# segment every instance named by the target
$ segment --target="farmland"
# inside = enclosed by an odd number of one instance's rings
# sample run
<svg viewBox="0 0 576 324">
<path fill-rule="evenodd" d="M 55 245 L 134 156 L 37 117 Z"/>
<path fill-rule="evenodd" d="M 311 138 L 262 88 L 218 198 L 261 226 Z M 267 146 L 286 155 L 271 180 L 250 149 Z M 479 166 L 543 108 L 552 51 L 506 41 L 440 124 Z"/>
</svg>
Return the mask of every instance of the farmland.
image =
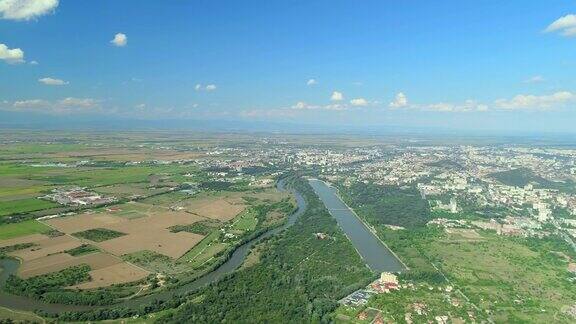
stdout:
<svg viewBox="0 0 576 324">
<path fill-rule="evenodd" d="M 130 142 L 100 140 L 90 137 L 90 142 L 14 144 L 0 147 L 0 244 L 4 256 L 19 260 L 20 266 L 11 283 L 11 292 L 48 301 L 79 304 L 109 303 L 138 291 L 149 294 L 201 275 L 225 260 L 243 240 L 263 230 L 280 224 L 294 203 L 289 194 L 278 192 L 274 187 L 249 187 L 249 179 L 255 179 L 254 174 L 241 181 L 229 182 L 215 177 L 203 163 L 204 152 L 196 150 L 159 149 L 155 144 L 137 146 Z M 84 200 L 82 204 L 70 204 L 43 199 L 54 192 L 63 195 L 100 195 L 108 199 L 104 205 L 90 204 L 90 200 Z M 51 282 L 49 292 L 25 293 L 26 289 L 42 282 Z M 80 269 L 83 276 L 73 279 L 62 279 Z M 158 285 L 155 276 L 158 272 L 169 276 Z M 70 289 L 81 291 L 77 298 L 69 294 Z M 201 140 L 198 145 L 205 146 Z"/>
</svg>

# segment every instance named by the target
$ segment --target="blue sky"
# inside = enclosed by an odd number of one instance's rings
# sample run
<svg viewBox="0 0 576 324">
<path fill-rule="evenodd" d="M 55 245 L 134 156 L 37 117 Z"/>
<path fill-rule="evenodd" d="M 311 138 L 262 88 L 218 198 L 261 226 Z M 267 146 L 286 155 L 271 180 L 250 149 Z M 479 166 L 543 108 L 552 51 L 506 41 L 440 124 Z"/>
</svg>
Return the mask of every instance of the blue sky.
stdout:
<svg viewBox="0 0 576 324">
<path fill-rule="evenodd" d="M 348 1 L 330 0 L 308 1 L 147 1 L 0 0 L 0 118 L 4 124 L 30 119 L 93 120 L 109 119 L 266 121 L 361 127 L 419 127 L 487 131 L 576 132 L 576 4 L 571 1 L 548 0 L 544 1 Z"/>
</svg>

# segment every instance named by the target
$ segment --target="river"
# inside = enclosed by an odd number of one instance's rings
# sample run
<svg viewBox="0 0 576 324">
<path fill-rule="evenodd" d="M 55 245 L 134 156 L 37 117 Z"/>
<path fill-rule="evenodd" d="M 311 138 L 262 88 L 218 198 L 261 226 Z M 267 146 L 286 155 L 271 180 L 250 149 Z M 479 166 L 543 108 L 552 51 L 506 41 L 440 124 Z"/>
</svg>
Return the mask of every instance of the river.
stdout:
<svg viewBox="0 0 576 324">
<path fill-rule="evenodd" d="M 294 194 L 297 204 L 297 210 L 289 216 L 286 223 L 279 227 L 272 229 L 253 239 L 239 246 L 232 254 L 229 259 L 214 270 L 195 280 L 174 289 L 164 291 L 154 294 L 128 300 L 109 306 L 85 306 L 54 304 L 43 302 L 38 300 L 6 293 L 2 289 L 9 275 L 16 273 L 19 266 L 19 261 L 11 259 L 4 259 L 0 260 L 0 268 L 3 270 L 0 273 L 0 306 L 16 310 L 29 311 L 41 310 L 48 313 L 55 313 L 69 311 L 83 311 L 100 308 L 115 307 L 119 307 L 134 308 L 154 300 L 168 300 L 177 295 L 188 293 L 194 291 L 218 280 L 237 269 L 242 264 L 251 248 L 257 243 L 268 237 L 279 233 L 294 224 L 301 214 L 303 214 L 307 205 L 305 200 L 300 193 L 286 188 L 285 179 L 282 179 L 277 182 L 277 188 L 281 191 L 290 191 Z"/>
<path fill-rule="evenodd" d="M 253 239 L 239 246 L 232 254 L 230 258 L 214 270 L 193 281 L 173 289 L 137 298 L 131 299 L 109 306 L 89 306 L 67 305 L 46 303 L 38 300 L 6 293 L 2 289 L 8 276 L 17 272 L 19 261 L 11 259 L 0 260 L 0 266 L 3 270 L 0 274 L 0 306 L 16 310 L 30 311 L 41 310 L 48 313 L 55 313 L 69 311 L 83 311 L 101 308 L 118 307 L 135 308 L 154 300 L 168 300 L 176 296 L 194 291 L 216 281 L 233 272 L 243 263 L 251 248 L 256 244 L 266 238 L 279 233 L 294 224 L 299 217 L 306 209 L 307 203 L 300 193 L 291 190 L 296 199 L 298 209 L 289 216 L 286 223 L 279 227 L 272 229 Z M 339 197 L 336 190 L 320 180 L 312 179 L 309 183 L 337 222 L 367 265 L 371 270 L 378 273 L 383 271 L 398 272 L 406 269 L 402 263 L 384 244 Z M 277 184 L 277 188 L 282 191 L 288 190 L 285 186 L 285 182 L 282 178 Z"/>
<path fill-rule="evenodd" d="M 322 181 L 317 179 L 310 179 L 309 183 L 322 201 L 330 213 L 336 220 L 364 261 L 371 270 L 378 273 L 383 272 L 399 272 L 407 269 L 404 265 L 385 244 L 368 227 L 342 200 L 339 196 L 336 189 Z"/>
</svg>

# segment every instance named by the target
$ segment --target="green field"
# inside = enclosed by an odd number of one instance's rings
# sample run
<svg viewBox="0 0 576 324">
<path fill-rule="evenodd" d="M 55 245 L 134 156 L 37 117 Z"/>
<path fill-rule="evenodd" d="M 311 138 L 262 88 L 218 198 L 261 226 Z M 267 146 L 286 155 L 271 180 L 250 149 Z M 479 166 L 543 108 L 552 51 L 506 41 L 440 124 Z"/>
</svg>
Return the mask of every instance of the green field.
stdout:
<svg viewBox="0 0 576 324">
<path fill-rule="evenodd" d="M 13 238 L 17 237 L 31 234 L 48 232 L 51 228 L 35 220 L 31 220 L 18 223 L 6 224 L 0 225 L 0 240 Z"/>
<path fill-rule="evenodd" d="M 44 319 L 33 313 L 29 312 L 16 311 L 8 309 L 9 308 L 0 307 L 0 322 L 3 323 L 44 323 L 45 321 Z M 7 321 L 11 320 L 12 322 Z"/>
<path fill-rule="evenodd" d="M 250 231 L 255 229 L 258 223 L 258 219 L 256 217 L 256 212 L 251 209 L 248 209 L 242 213 L 235 219 L 233 224 L 231 227 L 232 230 Z"/>
<path fill-rule="evenodd" d="M 34 198 L 29 198 L 31 199 L 26 199 L 10 201 L 0 201 L 0 216 L 4 216 L 14 214 L 30 212 L 40 210 L 51 208 L 58 206 L 57 204 L 52 202 L 38 199 Z"/>
</svg>

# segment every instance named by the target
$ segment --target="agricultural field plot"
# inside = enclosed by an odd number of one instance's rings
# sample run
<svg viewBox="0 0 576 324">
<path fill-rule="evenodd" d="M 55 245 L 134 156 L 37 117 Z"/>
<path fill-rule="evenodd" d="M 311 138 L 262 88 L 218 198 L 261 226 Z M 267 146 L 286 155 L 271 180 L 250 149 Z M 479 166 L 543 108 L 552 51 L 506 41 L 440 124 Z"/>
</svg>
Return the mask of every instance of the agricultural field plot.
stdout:
<svg viewBox="0 0 576 324">
<path fill-rule="evenodd" d="M 35 211 L 56 207 L 59 206 L 52 202 L 38 199 L 36 198 L 28 198 L 26 199 L 13 200 L 5 201 L 0 201 L 0 217 L 9 215 L 13 214 L 17 214 Z"/>
<path fill-rule="evenodd" d="M 53 219 L 46 221 L 51 226 L 65 233 L 79 235 L 78 232 L 103 229 L 124 234 L 118 237 L 111 237 L 93 244 L 104 250 L 118 256 L 143 250 L 154 251 L 172 258 L 177 258 L 185 253 L 201 240 L 205 236 L 186 232 L 173 233 L 168 229 L 177 225 L 189 225 L 202 220 L 201 217 L 182 212 L 174 212 L 156 207 L 151 207 L 159 210 L 148 215 L 136 218 L 123 217 L 114 213 L 93 213 Z M 152 208 L 144 204 L 124 204 L 137 206 L 137 208 Z M 82 237 L 93 241 L 90 237 Z"/>
<path fill-rule="evenodd" d="M 85 213 L 78 215 L 55 218 L 44 221 L 48 225 L 62 232 L 70 234 L 96 228 L 106 228 L 112 225 L 128 221 L 127 218 L 118 217 L 107 213 Z"/>
<path fill-rule="evenodd" d="M 6 177 L 2 176 L 0 179 L 0 202 L 5 202 L 14 200 L 18 200 L 30 198 L 35 198 L 39 196 L 43 192 L 48 191 L 51 187 L 47 183 L 40 181 L 30 180 L 22 178 L 14 177 Z"/>
<path fill-rule="evenodd" d="M 8 253 L 10 255 L 24 261 L 24 262 L 36 259 L 68 250 L 78 247 L 83 244 L 80 241 L 70 236 L 62 235 L 64 236 L 52 237 L 47 237 L 40 240 L 31 242 L 34 246 Z"/>
<path fill-rule="evenodd" d="M 7 248 L 11 250 L 5 254 L 19 259 L 22 263 L 18 270 L 18 276 L 25 279 L 66 269 L 74 266 L 85 265 L 91 266 L 91 280 L 76 288 L 85 289 L 108 286 L 112 284 L 124 283 L 141 279 L 148 275 L 148 272 L 125 262 L 121 259 L 110 254 L 100 252 L 94 247 L 83 244 L 80 240 L 68 235 L 52 237 L 41 234 L 33 234 L 0 241 L 0 248 Z M 13 246 L 17 248 L 12 251 Z"/>
<path fill-rule="evenodd" d="M 54 254 L 25 262 L 22 265 L 18 270 L 18 275 L 23 278 L 27 278 L 48 273 L 59 271 L 76 265 L 87 264 L 94 270 L 111 266 L 123 262 L 121 259 L 105 253 L 98 252 L 81 256 L 75 257 L 65 253 Z"/>
<path fill-rule="evenodd" d="M 114 254 L 119 256 L 143 250 L 150 250 L 167 256 L 176 259 L 184 254 L 195 245 L 202 240 L 203 236 L 201 235 L 185 232 L 173 233 L 165 229 L 155 229 L 152 231 L 131 234 L 96 244 L 101 248 Z"/>
<path fill-rule="evenodd" d="M 156 213 L 163 213 L 167 211 L 166 208 L 138 202 L 129 202 L 124 204 L 118 205 L 113 206 L 115 207 L 105 208 L 108 213 L 113 215 L 131 219 L 136 218 L 150 216 Z"/>
<path fill-rule="evenodd" d="M 245 207 L 244 200 L 237 195 L 231 195 L 229 196 L 207 196 L 196 198 L 192 198 L 179 202 L 174 205 L 175 208 L 182 208 L 188 212 L 204 217 L 225 222 L 233 219 L 246 208 Z"/>
<path fill-rule="evenodd" d="M 84 289 L 90 289 L 111 286 L 109 285 L 133 282 L 142 279 L 149 275 L 149 272 L 143 269 L 124 262 L 120 262 L 113 265 L 97 269 L 92 268 L 89 274 L 92 280 L 73 286 L 69 288 Z"/>
<path fill-rule="evenodd" d="M 43 233 L 47 232 L 51 230 L 51 228 L 35 220 L 31 220 L 17 223 L 4 224 L 0 225 L 0 247 L 4 241 L 1 240 L 7 240 L 33 234 Z"/>
<path fill-rule="evenodd" d="M 126 198 L 136 196 L 147 196 L 165 192 L 168 190 L 165 188 L 158 188 L 152 189 L 149 184 L 143 183 L 132 183 L 128 184 L 118 184 L 107 186 L 95 188 L 94 191 L 101 194 L 114 196 L 120 198 Z"/>
</svg>

